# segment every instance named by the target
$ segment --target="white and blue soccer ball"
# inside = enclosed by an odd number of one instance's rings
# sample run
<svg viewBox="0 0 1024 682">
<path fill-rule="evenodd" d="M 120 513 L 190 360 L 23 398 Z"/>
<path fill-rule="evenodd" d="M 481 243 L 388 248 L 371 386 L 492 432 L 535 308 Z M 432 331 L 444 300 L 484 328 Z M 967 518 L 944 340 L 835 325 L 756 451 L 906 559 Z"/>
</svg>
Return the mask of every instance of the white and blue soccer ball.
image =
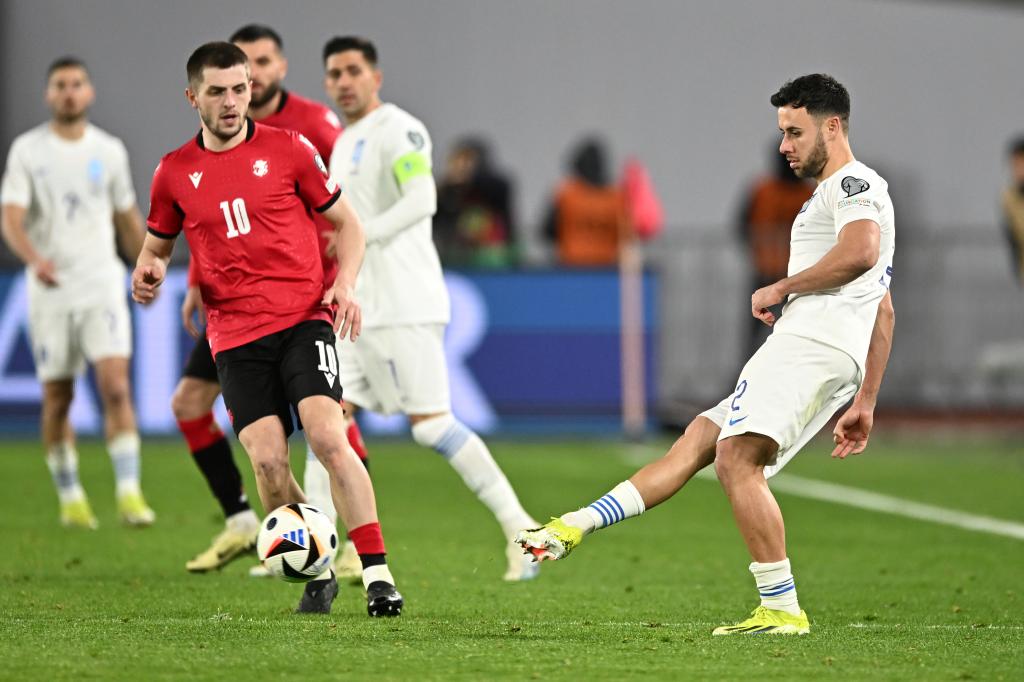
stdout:
<svg viewBox="0 0 1024 682">
<path fill-rule="evenodd" d="M 331 565 L 339 545 L 337 530 L 331 520 L 317 508 L 303 503 L 292 503 L 278 508 L 266 516 L 261 526 L 257 541 L 258 558 L 271 574 L 288 582 L 307 582 L 321 574 Z"/>
</svg>

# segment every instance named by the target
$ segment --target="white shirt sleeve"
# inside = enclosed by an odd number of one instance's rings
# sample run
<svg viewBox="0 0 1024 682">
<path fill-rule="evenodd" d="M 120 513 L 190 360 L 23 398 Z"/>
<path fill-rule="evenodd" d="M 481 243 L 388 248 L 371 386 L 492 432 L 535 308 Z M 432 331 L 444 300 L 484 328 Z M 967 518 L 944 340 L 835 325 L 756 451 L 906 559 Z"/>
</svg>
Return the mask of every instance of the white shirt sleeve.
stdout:
<svg viewBox="0 0 1024 682">
<path fill-rule="evenodd" d="M 858 220 L 870 220 L 880 225 L 882 221 L 881 215 L 887 195 L 884 183 L 880 178 L 847 175 L 833 185 L 832 191 L 835 195 L 831 198 L 835 221 L 835 231 L 838 236 L 845 225 Z"/>
<path fill-rule="evenodd" d="M 17 142 L 12 145 L 8 155 L 6 166 L 0 186 L 0 203 L 28 208 L 31 203 L 31 176 L 29 168 L 23 161 L 21 153 L 21 146 Z"/>
<path fill-rule="evenodd" d="M 115 144 L 115 154 L 112 173 L 111 200 L 116 211 L 124 211 L 130 209 L 135 205 L 136 197 L 133 187 L 127 150 L 119 139 Z"/>
</svg>

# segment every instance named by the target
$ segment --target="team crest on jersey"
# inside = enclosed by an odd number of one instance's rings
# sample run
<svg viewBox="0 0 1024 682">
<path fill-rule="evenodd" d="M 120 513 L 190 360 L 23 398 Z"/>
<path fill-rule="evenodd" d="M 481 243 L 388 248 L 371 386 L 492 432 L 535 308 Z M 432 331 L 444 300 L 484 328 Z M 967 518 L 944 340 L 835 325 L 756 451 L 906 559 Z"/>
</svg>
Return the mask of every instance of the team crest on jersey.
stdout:
<svg viewBox="0 0 1024 682">
<path fill-rule="evenodd" d="M 266 175 L 269 171 L 269 166 L 267 160 L 259 159 L 254 161 L 252 169 L 254 175 L 258 177 L 262 177 Z"/>
<path fill-rule="evenodd" d="M 408 131 L 407 136 L 410 142 L 414 145 L 417 150 L 421 150 L 424 146 L 425 142 L 423 136 L 419 132 L 415 131 Z"/>
<path fill-rule="evenodd" d="M 841 184 L 842 189 L 846 192 L 848 198 L 866 191 L 871 187 L 867 181 L 851 176 L 847 176 L 842 179 Z"/>
</svg>

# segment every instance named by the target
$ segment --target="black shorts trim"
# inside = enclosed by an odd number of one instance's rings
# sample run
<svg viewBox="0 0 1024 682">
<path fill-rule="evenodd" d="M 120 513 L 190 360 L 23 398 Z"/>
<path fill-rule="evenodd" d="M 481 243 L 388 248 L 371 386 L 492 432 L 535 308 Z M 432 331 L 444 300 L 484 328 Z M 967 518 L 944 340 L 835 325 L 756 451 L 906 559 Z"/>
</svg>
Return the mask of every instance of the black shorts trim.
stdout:
<svg viewBox="0 0 1024 682">
<path fill-rule="evenodd" d="M 298 414 L 298 404 L 305 398 L 316 395 L 324 395 L 340 403 L 342 396 L 335 345 L 335 337 L 331 324 L 321 320 L 306 321 L 235 348 L 221 351 L 216 355 L 215 362 L 225 403 L 236 435 L 251 423 L 268 416 L 278 416 L 287 435 L 291 435 L 296 425 L 291 412 Z"/>
<path fill-rule="evenodd" d="M 215 383 L 219 383 L 217 367 L 204 329 L 202 336 L 197 340 L 190 353 L 182 372 L 182 376 Z"/>
<path fill-rule="evenodd" d="M 340 188 L 326 203 L 319 207 L 315 209 L 319 213 L 323 213 L 333 206 L 340 198 L 342 193 Z"/>
</svg>

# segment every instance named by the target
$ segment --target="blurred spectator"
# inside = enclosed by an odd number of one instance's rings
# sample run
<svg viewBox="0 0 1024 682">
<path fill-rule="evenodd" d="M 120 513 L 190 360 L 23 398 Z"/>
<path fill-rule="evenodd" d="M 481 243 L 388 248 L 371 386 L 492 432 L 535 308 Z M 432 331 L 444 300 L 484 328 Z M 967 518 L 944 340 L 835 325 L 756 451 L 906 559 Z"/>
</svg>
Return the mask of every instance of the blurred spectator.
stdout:
<svg viewBox="0 0 1024 682">
<path fill-rule="evenodd" d="M 749 293 L 775 282 L 787 276 L 791 228 L 795 218 L 813 194 L 814 185 L 795 176 L 784 156 L 772 147 L 773 173 L 757 180 L 750 189 L 744 201 L 739 224 L 742 239 L 748 246 L 754 274 Z M 750 334 L 747 355 L 752 354 L 768 335 L 770 328 L 748 314 Z"/>
<path fill-rule="evenodd" d="M 452 267 L 500 268 L 514 266 L 518 260 L 515 224 L 512 215 L 512 190 L 510 181 L 499 171 L 493 167 L 490 150 L 486 142 L 479 138 L 469 137 L 461 140 L 454 146 L 447 160 L 444 176 L 439 184 L 437 212 L 434 219 L 434 237 L 443 265 Z"/>
<path fill-rule="evenodd" d="M 1011 183 L 1003 192 L 1003 203 L 1005 226 L 1011 250 L 1013 271 L 1018 281 L 1024 284 L 1024 136 L 1014 140 L 1010 147 L 1010 159 Z"/>
<path fill-rule="evenodd" d="M 603 141 L 589 136 L 577 144 L 570 156 L 569 175 L 558 187 L 544 225 L 544 235 L 556 244 L 559 263 L 563 265 L 596 267 L 611 266 L 617 264 L 620 243 L 627 232 L 628 225 L 624 194 L 620 188 L 611 182 L 607 168 L 607 154 Z"/>
</svg>

